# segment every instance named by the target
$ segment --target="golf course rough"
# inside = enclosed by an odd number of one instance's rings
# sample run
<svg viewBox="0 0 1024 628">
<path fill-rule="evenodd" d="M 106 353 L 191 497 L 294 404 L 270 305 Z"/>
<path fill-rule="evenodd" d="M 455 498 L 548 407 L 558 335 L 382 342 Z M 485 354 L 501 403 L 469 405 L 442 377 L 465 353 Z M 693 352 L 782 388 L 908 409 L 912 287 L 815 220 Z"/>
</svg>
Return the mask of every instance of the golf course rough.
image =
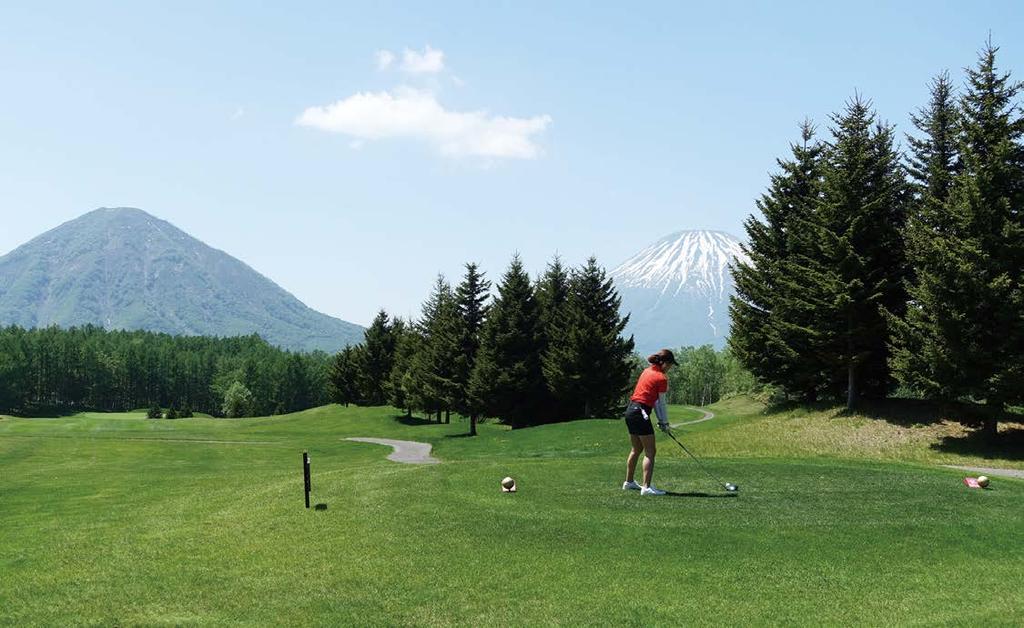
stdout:
<svg viewBox="0 0 1024 628">
<path fill-rule="evenodd" d="M 153 422 L 138 416 L 93 414 L 49 419 L 8 419 L 0 422 L 0 625 L 358 625 L 363 626 L 506 625 L 1009 625 L 1024 617 L 1024 590 L 1017 585 L 1024 556 L 1024 480 L 1001 478 L 995 491 L 968 490 L 961 482 L 963 471 L 940 467 L 929 447 L 903 452 L 913 463 L 870 458 L 862 437 L 855 457 L 813 454 L 824 426 L 800 428 L 789 415 L 766 415 L 752 405 L 732 402 L 713 406 L 717 419 L 685 427 L 676 434 L 717 473 L 744 487 L 742 496 L 726 499 L 679 449 L 660 444 L 654 481 L 673 494 L 651 499 L 621 488 L 628 443 L 621 420 L 588 420 L 513 431 L 490 422 L 479 424 L 479 436 L 467 439 L 468 422 L 410 424 L 396 409 L 327 406 L 291 415 L 230 421 L 200 418 Z M 368 436 L 429 443 L 444 464 L 393 464 L 376 447 L 343 439 Z M 330 508 L 305 510 L 298 453 L 305 449 L 313 460 L 314 501 Z M 520 490 L 513 501 L 495 488 L 506 474 L 515 477 Z M 838 422 L 829 443 L 847 438 L 846 423 Z M 687 419 L 687 410 L 671 408 L 674 418 Z"/>
</svg>

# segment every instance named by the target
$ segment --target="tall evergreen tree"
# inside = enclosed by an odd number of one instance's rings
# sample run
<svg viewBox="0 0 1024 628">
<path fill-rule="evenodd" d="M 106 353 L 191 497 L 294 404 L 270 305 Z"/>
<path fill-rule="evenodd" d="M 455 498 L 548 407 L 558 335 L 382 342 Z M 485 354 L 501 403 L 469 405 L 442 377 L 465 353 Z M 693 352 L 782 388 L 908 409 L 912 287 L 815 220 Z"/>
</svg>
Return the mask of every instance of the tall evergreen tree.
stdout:
<svg viewBox="0 0 1024 628">
<path fill-rule="evenodd" d="M 569 324 L 568 303 L 570 292 L 570 273 L 562 264 L 560 257 L 556 255 L 548 265 L 544 274 L 537 280 L 535 292 L 540 310 L 541 328 L 539 342 L 542 358 L 542 364 L 546 381 L 550 379 L 549 374 L 556 373 L 560 367 L 557 356 L 553 353 L 552 346 L 567 334 Z M 572 407 L 558 398 L 549 386 L 549 398 L 545 403 L 545 407 L 550 409 L 552 418 L 567 417 L 572 414 Z"/>
<path fill-rule="evenodd" d="M 410 365 L 411 392 L 407 390 L 414 405 L 441 420 L 442 412 L 452 410 L 458 392 L 455 377 L 455 359 L 458 349 L 455 331 L 456 308 L 454 295 L 450 285 L 443 276 L 439 274 L 432 292 L 424 304 L 421 318 L 417 325 L 421 341 Z"/>
<path fill-rule="evenodd" d="M 820 202 L 823 166 L 823 145 L 815 139 L 815 128 L 808 119 L 800 125 L 801 139 L 800 144 L 791 144 L 791 159 L 778 159 L 779 172 L 772 175 L 770 189 L 755 202 L 764 219 L 751 215 L 744 223 L 748 242 L 742 245 L 751 262 L 737 262 L 732 269 L 736 291 L 730 302 L 731 328 L 729 342 L 732 354 L 762 382 L 770 383 L 805 400 L 813 400 L 819 393 L 824 368 L 821 357 L 814 349 L 819 341 L 813 331 L 813 308 L 804 298 L 806 258 L 812 253 L 806 239 L 793 235 L 808 229 Z"/>
<path fill-rule="evenodd" d="M 633 338 L 625 339 L 620 336 L 630 317 L 620 315 L 621 300 L 611 280 L 592 256 L 582 268 L 572 274 L 564 319 L 565 323 L 559 336 L 550 339 L 544 366 L 544 373 L 548 388 L 560 402 L 560 406 L 568 409 L 570 416 L 559 418 L 592 417 L 614 411 L 613 407 L 621 401 L 625 389 L 629 384 Z"/>
<path fill-rule="evenodd" d="M 544 383 L 541 368 L 538 337 L 540 324 L 539 310 L 530 280 L 517 253 L 499 283 L 497 296 L 492 304 L 481 332 L 481 343 L 470 379 L 470 393 L 474 406 L 481 408 L 485 416 L 495 417 L 516 427 L 538 423 L 538 412 L 544 397 Z"/>
<path fill-rule="evenodd" d="M 913 272 L 907 286 L 909 303 L 904 317 L 888 316 L 892 330 L 890 360 L 894 374 L 901 383 L 916 390 L 941 397 L 941 390 L 935 388 L 935 374 L 953 369 L 954 356 L 947 354 L 949 348 L 925 341 L 940 325 L 942 305 L 951 295 L 946 292 L 957 288 L 945 285 L 941 270 L 950 251 L 948 241 L 953 235 L 955 220 L 949 206 L 950 193 L 955 178 L 961 169 L 959 153 L 959 111 L 947 73 L 943 72 L 931 81 L 929 105 L 911 117 L 921 136 L 907 138 L 911 149 L 908 171 L 913 181 L 913 197 L 906 227 L 906 246 L 908 263 Z"/>
<path fill-rule="evenodd" d="M 457 393 L 455 400 L 454 409 L 461 414 L 470 418 L 470 435 L 477 435 L 476 425 L 481 408 L 473 403 L 473 399 L 469 392 L 469 384 L 480 343 L 480 333 L 487 315 L 486 301 L 489 297 L 490 284 L 479 271 L 476 264 L 469 263 L 463 280 L 457 288 L 455 294 L 455 305 L 456 315 L 454 329 L 457 352 L 454 357 L 453 380 Z"/>
<path fill-rule="evenodd" d="M 390 318 L 385 311 L 381 310 L 365 333 L 365 337 L 361 352 L 357 381 L 362 405 L 377 406 L 387 403 L 385 384 L 389 378 L 394 358 L 395 338 Z"/>
<path fill-rule="evenodd" d="M 386 388 L 388 403 L 397 408 L 406 410 L 407 416 L 411 416 L 411 399 L 407 391 L 410 385 L 410 371 L 413 359 L 418 348 L 418 335 L 414 329 L 402 319 L 395 319 L 393 327 L 395 338 L 395 349 L 393 365 Z"/>
<path fill-rule="evenodd" d="M 856 95 L 842 114 L 833 115 L 833 142 L 827 152 L 821 202 L 809 229 L 801 234 L 806 240 L 803 247 L 816 250 L 803 265 L 811 284 L 804 291 L 815 312 L 814 330 L 823 358 L 831 367 L 825 381 L 834 393 L 845 392 L 847 407 L 853 407 L 861 395 L 885 396 L 891 383 L 888 362 L 888 329 L 883 311 L 901 316 L 905 307 L 907 270 L 903 242 L 908 196 L 904 171 L 893 143 L 893 128 L 876 122 L 876 116 L 869 104 Z"/>
<path fill-rule="evenodd" d="M 357 374 L 358 370 L 357 350 L 356 346 L 346 346 L 334 356 L 330 364 L 328 377 L 330 397 L 333 402 L 345 405 L 358 402 Z"/>
<path fill-rule="evenodd" d="M 953 180 L 946 205 L 950 229 L 933 235 L 913 293 L 915 300 L 906 320 L 914 343 L 906 345 L 920 352 L 924 359 L 896 362 L 902 374 L 929 395 L 947 398 L 970 396 L 984 401 L 995 410 L 984 426 L 989 437 L 997 436 L 997 416 L 1007 404 L 1024 401 L 1024 286 L 1021 279 L 1024 266 L 1024 118 L 1017 100 L 1022 85 L 996 69 L 997 48 L 988 42 L 975 67 L 967 69 L 967 83 L 960 101 L 959 153 L 962 165 Z"/>
</svg>

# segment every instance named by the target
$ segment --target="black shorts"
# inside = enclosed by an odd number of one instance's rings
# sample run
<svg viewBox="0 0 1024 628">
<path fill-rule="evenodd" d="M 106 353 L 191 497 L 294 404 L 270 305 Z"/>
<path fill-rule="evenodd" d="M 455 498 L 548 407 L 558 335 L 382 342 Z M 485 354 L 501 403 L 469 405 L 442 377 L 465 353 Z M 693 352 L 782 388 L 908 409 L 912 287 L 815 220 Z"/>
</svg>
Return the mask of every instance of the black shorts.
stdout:
<svg viewBox="0 0 1024 628">
<path fill-rule="evenodd" d="M 649 435 L 653 435 L 654 431 L 650 416 L 652 408 L 631 400 L 626 409 L 624 417 L 629 434 L 638 436 Z"/>
</svg>

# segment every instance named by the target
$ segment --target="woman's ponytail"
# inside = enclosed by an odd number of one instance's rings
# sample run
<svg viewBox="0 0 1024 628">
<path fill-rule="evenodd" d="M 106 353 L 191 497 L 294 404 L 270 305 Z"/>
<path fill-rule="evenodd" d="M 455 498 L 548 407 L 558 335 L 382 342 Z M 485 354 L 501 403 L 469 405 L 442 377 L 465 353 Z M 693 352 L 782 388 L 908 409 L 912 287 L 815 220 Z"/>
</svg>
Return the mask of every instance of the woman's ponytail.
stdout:
<svg viewBox="0 0 1024 628">
<path fill-rule="evenodd" d="M 663 349 L 658 352 L 649 356 L 647 359 L 650 364 L 661 366 L 665 365 L 666 363 L 674 365 L 677 364 L 672 351 L 668 349 Z"/>
</svg>

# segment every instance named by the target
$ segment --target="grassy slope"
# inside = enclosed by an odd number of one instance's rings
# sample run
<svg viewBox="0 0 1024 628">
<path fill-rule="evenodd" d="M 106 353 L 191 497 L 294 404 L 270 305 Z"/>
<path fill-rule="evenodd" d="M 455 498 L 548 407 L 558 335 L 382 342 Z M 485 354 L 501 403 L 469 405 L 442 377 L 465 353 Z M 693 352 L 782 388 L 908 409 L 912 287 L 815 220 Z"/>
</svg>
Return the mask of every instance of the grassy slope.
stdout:
<svg viewBox="0 0 1024 628">
<path fill-rule="evenodd" d="M 733 400 L 716 408 L 720 418 L 679 430 L 723 478 L 741 484 L 740 498 L 721 498 L 675 446 L 662 438 L 656 477 L 664 488 L 693 495 L 651 499 L 620 491 L 625 436 L 621 421 L 587 421 L 516 431 L 485 423 L 478 438 L 459 438 L 466 425 L 403 424 L 388 409 L 325 407 L 285 417 L 263 419 L 147 421 L 138 414 L 0 421 L 0 624 L 407 624 L 775 624 L 1010 623 L 1024 611 L 1024 594 L 1017 585 L 1023 538 L 1024 482 L 998 479 L 993 491 L 966 491 L 957 471 L 871 459 L 869 445 L 840 445 L 863 427 L 834 424 L 837 437 L 824 439 L 798 416 L 763 415 L 750 403 Z M 340 440 L 349 435 L 407 438 L 432 442 L 444 465 L 408 466 L 385 461 L 386 448 Z M 300 450 L 312 453 L 314 501 L 327 504 L 326 512 L 302 509 Z M 929 447 L 907 444 L 905 460 L 929 463 Z M 499 493 L 497 480 L 513 474 L 522 487 L 516 495 Z M 674 407 L 673 420 L 690 418 Z M 883 446 L 881 458 L 898 457 Z"/>
</svg>

